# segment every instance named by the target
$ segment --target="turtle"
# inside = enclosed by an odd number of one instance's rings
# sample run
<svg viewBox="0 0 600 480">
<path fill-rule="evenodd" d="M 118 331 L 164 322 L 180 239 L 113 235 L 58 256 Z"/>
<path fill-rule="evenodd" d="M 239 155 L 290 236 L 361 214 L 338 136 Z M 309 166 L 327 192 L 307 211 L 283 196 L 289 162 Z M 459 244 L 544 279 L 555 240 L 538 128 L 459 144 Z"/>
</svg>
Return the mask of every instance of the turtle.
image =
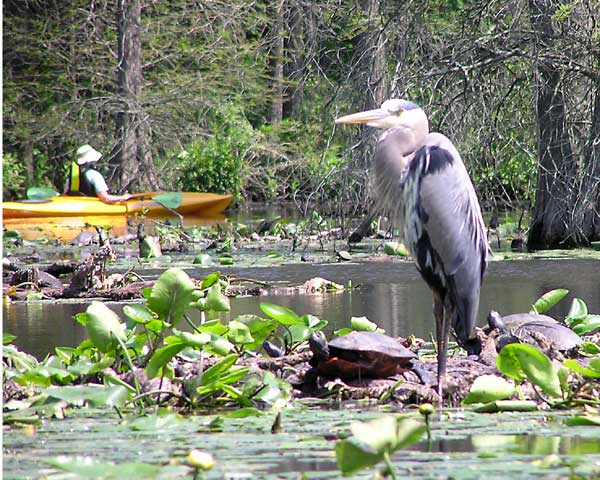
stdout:
<svg viewBox="0 0 600 480">
<path fill-rule="evenodd" d="M 541 314 L 519 313 L 501 317 L 498 312 L 492 310 L 488 315 L 488 324 L 491 330 L 497 330 L 500 334 L 496 340 L 496 347 L 499 352 L 508 343 L 524 343 L 542 347 L 549 346 L 562 352 L 569 352 L 574 350 L 582 343 L 582 339 L 570 329 L 564 326 L 551 317 Z"/>
<path fill-rule="evenodd" d="M 327 343 L 323 334 L 313 333 L 309 338 L 309 345 L 314 357 L 309 361 L 319 375 L 330 377 L 338 377 L 344 380 L 366 377 L 372 377 L 385 378 L 396 374 L 403 370 L 413 368 L 412 361 L 417 358 L 416 354 L 403 346 L 393 338 L 376 332 L 362 331 L 355 331 L 346 335 L 340 336 Z"/>
</svg>

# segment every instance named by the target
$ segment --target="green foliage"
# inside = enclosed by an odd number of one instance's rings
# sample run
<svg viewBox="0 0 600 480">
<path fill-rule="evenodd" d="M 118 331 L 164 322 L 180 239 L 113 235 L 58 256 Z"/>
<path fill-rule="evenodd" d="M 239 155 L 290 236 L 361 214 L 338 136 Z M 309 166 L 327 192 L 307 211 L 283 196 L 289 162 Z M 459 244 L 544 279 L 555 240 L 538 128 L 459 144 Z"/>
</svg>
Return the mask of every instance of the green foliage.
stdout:
<svg viewBox="0 0 600 480">
<path fill-rule="evenodd" d="M 572 302 L 570 309 L 565 320 L 568 326 L 576 333 L 580 335 L 588 334 L 600 329 L 600 315 L 594 314 L 589 314 L 588 311 L 587 306 L 584 301 L 576 297 Z"/>
<path fill-rule="evenodd" d="M 137 376 L 132 387 L 120 378 L 123 373 L 144 369 L 148 377 L 173 377 L 173 360 L 178 356 L 184 360 L 198 362 L 204 358 L 217 357 L 211 366 L 186 380 L 184 387 L 188 406 L 234 401 L 243 407 L 252 407 L 255 402 L 274 405 L 289 400 L 291 388 L 285 381 L 268 374 L 250 374 L 249 368 L 235 365 L 240 356 L 251 352 L 255 356 L 267 338 L 280 335 L 280 342 L 294 348 L 328 323 L 311 315 L 300 316 L 286 308 L 268 304 L 264 308 L 271 318 L 263 318 L 252 315 L 240 315 L 225 325 L 218 319 L 206 320 L 206 313 L 230 311 L 229 299 L 222 293 L 228 282 L 217 272 L 207 275 L 197 287 L 182 269 L 173 268 L 163 272 L 152 287 L 143 292 L 147 304 L 125 305 L 123 311 L 129 322 L 123 323 L 118 315 L 101 302 L 92 302 L 85 312 L 76 316 L 77 321 L 86 327 L 89 337 L 74 348 L 63 347 L 41 362 L 13 347 L 14 336 L 5 335 L 3 352 L 4 380 L 11 379 L 22 385 L 48 387 L 43 393 L 44 405 L 12 416 L 11 421 L 23 421 L 29 415 L 33 422 L 40 415 L 62 415 L 58 402 L 64 401 L 77 405 L 86 404 L 111 406 L 128 404 L 143 396 Z M 72 386 L 63 390 L 62 386 L 99 376 L 103 377 L 105 385 Z M 187 315 L 192 310 L 200 310 L 201 323 L 197 325 Z M 193 328 L 191 332 L 177 330 L 174 325 L 184 320 Z"/>
<path fill-rule="evenodd" d="M 501 377 L 493 375 L 482 375 L 474 381 L 468 394 L 462 403 L 467 404 L 492 402 L 498 400 L 503 400 L 511 397 L 515 392 L 515 388 L 513 384 L 508 382 Z"/>
<path fill-rule="evenodd" d="M 76 476 L 80 478 L 155 478 L 159 476 L 162 471 L 163 467 L 147 463 L 137 462 L 132 462 L 117 464 L 110 462 L 104 462 L 96 460 L 90 456 L 82 457 L 73 457 L 61 455 L 47 460 L 46 461 L 49 465 L 59 470 Z"/>
<path fill-rule="evenodd" d="M 345 477 L 376 464 L 385 459 L 389 469 L 391 467 L 389 457 L 394 452 L 420 440 L 426 430 L 425 423 L 406 416 L 393 416 L 389 415 L 367 422 L 354 422 L 351 426 L 352 436 L 337 442 L 336 447 L 336 453 L 337 465 Z M 394 477 L 393 472 L 389 472 Z"/>
<path fill-rule="evenodd" d="M 115 349 L 118 345 L 118 340 L 125 341 L 125 325 L 121 323 L 119 317 L 103 303 L 97 302 L 93 302 L 87 309 L 85 314 L 79 314 L 78 319 L 87 329 L 89 337 L 100 352 L 106 353 Z"/>
<path fill-rule="evenodd" d="M 532 306 L 531 313 L 541 314 L 545 313 L 562 300 L 569 292 L 569 290 L 563 289 L 556 289 L 548 292 L 541 296 Z"/>
<path fill-rule="evenodd" d="M 22 197 L 26 181 L 26 170 L 24 165 L 19 162 L 16 154 L 4 151 L 2 157 L 3 195 L 4 200 L 13 199 Z"/>
<path fill-rule="evenodd" d="M 59 193 L 51 189 L 42 187 L 31 187 L 27 189 L 26 195 L 26 199 L 41 200 L 47 199 L 59 195 Z"/>
<path fill-rule="evenodd" d="M 518 382 L 526 380 L 542 389 L 542 391 L 554 397 L 560 397 L 562 393 L 558 372 L 554 365 L 548 357 L 535 347 L 524 344 L 513 343 L 505 346 L 498 355 L 496 364 L 499 371 L 510 378 Z"/>
<path fill-rule="evenodd" d="M 179 180 L 184 191 L 207 191 L 219 193 L 231 193 L 238 199 L 242 193 L 245 172 L 248 160 L 248 154 L 257 136 L 249 122 L 238 109 L 230 106 L 219 111 L 209 123 L 209 129 L 213 134 L 204 141 L 192 143 L 184 148 L 176 157 L 180 167 Z"/>
</svg>

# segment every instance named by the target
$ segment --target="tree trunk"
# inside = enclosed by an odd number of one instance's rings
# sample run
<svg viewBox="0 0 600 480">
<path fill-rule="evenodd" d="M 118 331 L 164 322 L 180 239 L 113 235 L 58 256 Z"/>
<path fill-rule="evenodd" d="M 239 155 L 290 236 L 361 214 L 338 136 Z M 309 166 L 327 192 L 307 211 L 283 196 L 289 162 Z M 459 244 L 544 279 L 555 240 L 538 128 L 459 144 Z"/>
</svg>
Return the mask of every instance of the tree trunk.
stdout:
<svg viewBox="0 0 600 480">
<path fill-rule="evenodd" d="M 131 184 L 136 183 L 141 187 L 158 188 L 159 182 L 152 161 L 152 155 L 149 146 L 147 126 L 141 101 L 143 80 L 141 58 L 140 19 L 141 21 L 141 0 L 117 0 L 116 11 L 118 51 L 117 78 L 119 108 L 116 115 L 116 152 L 113 158 L 117 183 L 120 190 L 128 189 Z"/>
<path fill-rule="evenodd" d="M 535 203 L 528 241 L 529 250 L 574 246 L 577 242 L 573 230 L 573 195 L 575 191 L 577 172 L 577 165 L 574 158 L 566 122 L 566 114 L 561 73 L 556 66 L 541 57 L 537 66 L 537 96 L 536 107 L 538 130 L 538 160 L 539 168 Z M 531 22 L 536 33 L 538 46 L 542 50 L 546 50 L 553 43 L 554 31 L 551 18 L 557 4 L 551 0 L 529 0 L 529 6 Z"/>
<path fill-rule="evenodd" d="M 361 70 L 366 73 L 365 83 L 366 93 L 366 109 L 378 108 L 387 98 L 388 92 L 388 73 L 387 66 L 388 58 L 386 45 L 387 45 L 386 33 L 383 24 L 380 0 L 365 0 L 361 2 L 361 7 L 363 14 L 367 16 L 369 27 L 362 37 L 359 51 L 362 56 L 362 66 Z"/>
<path fill-rule="evenodd" d="M 584 216 L 583 225 L 589 228 L 589 234 L 588 236 L 590 241 L 600 240 L 600 72 L 598 70 L 595 85 L 595 95 L 594 106 L 589 137 L 585 153 L 585 164 L 583 188 L 582 194 L 586 201 L 584 208 Z M 600 57 L 596 60 L 600 63 Z"/>
<path fill-rule="evenodd" d="M 301 110 L 304 97 L 304 76 L 306 71 L 305 58 L 304 23 L 306 15 L 306 9 L 297 2 L 289 7 L 287 23 L 289 27 L 289 34 L 284 46 L 286 57 L 290 59 L 285 63 L 283 74 L 287 82 L 283 91 L 283 109 L 282 114 L 283 118 L 297 118 Z"/>
<path fill-rule="evenodd" d="M 284 66 L 283 61 L 284 44 L 283 25 L 284 27 L 283 16 L 284 0 L 277 1 L 275 15 L 273 45 L 271 56 L 272 74 L 272 97 L 270 123 L 274 125 L 281 123 L 283 116 Z"/>
</svg>

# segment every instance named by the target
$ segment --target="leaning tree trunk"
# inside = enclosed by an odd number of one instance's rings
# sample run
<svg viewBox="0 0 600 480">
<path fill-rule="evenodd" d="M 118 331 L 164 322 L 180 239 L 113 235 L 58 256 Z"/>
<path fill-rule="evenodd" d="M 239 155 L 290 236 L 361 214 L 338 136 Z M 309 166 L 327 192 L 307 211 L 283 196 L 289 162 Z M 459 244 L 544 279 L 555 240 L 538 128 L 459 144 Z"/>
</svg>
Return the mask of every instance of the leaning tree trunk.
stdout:
<svg viewBox="0 0 600 480">
<path fill-rule="evenodd" d="M 572 246 L 576 244 L 573 229 L 572 203 L 577 175 L 577 165 L 574 160 L 569 133 L 567 127 L 566 114 L 561 73 L 556 65 L 549 60 L 540 55 L 537 67 L 537 96 L 536 107 L 538 130 L 538 178 L 535 203 L 528 241 L 528 249 L 557 248 L 563 246 Z M 554 34 L 551 16 L 558 4 L 552 0 L 529 0 L 529 6 L 531 22 L 537 37 L 537 46 L 542 52 L 546 51 L 552 46 Z"/>
<path fill-rule="evenodd" d="M 141 58 L 140 24 L 141 18 L 141 0 L 117 0 L 116 16 L 117 30 L 118 53 L 117 77 L 119 106 L 116 116 L 116 154 L 114 158 L 115 172 L 120 189 L 126 189 L 135 182 L 141 187 L 156 188 L 160 186 L 153 164 L 151 151 L 149 147 L 149 134 L 141 99 L 143 80 Z"/>
</svg>

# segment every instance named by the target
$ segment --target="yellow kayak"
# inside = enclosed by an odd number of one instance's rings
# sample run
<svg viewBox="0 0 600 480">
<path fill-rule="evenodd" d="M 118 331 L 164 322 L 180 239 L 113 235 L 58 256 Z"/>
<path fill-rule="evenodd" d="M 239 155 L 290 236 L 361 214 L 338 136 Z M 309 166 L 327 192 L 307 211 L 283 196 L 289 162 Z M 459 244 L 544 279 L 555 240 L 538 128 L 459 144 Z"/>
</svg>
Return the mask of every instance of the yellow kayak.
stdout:
<svg viewBox="0 0 600 480">
<path fill-rule="evenodd" d="M 161 193 L 136 194 L 133 199 L 108 205 L 95 197 L 71 196 L 57 196 L 42 200 L 27 200 L 2 203 L 3 218 L 59 217 L 78 217 L 90 215 L 124 215 L 145 212 L 149 215 L 158 214 L 164 214 L 168 212 L 166 208 L 151 198 Z M 220 213 L 232 203 L 232 195 L 223 195 L 211 193 L 183 192 L 180 204 L 175 210 L 181 214 L 187 214 L 199 216 L 208 216 Z"/>
</svg>

